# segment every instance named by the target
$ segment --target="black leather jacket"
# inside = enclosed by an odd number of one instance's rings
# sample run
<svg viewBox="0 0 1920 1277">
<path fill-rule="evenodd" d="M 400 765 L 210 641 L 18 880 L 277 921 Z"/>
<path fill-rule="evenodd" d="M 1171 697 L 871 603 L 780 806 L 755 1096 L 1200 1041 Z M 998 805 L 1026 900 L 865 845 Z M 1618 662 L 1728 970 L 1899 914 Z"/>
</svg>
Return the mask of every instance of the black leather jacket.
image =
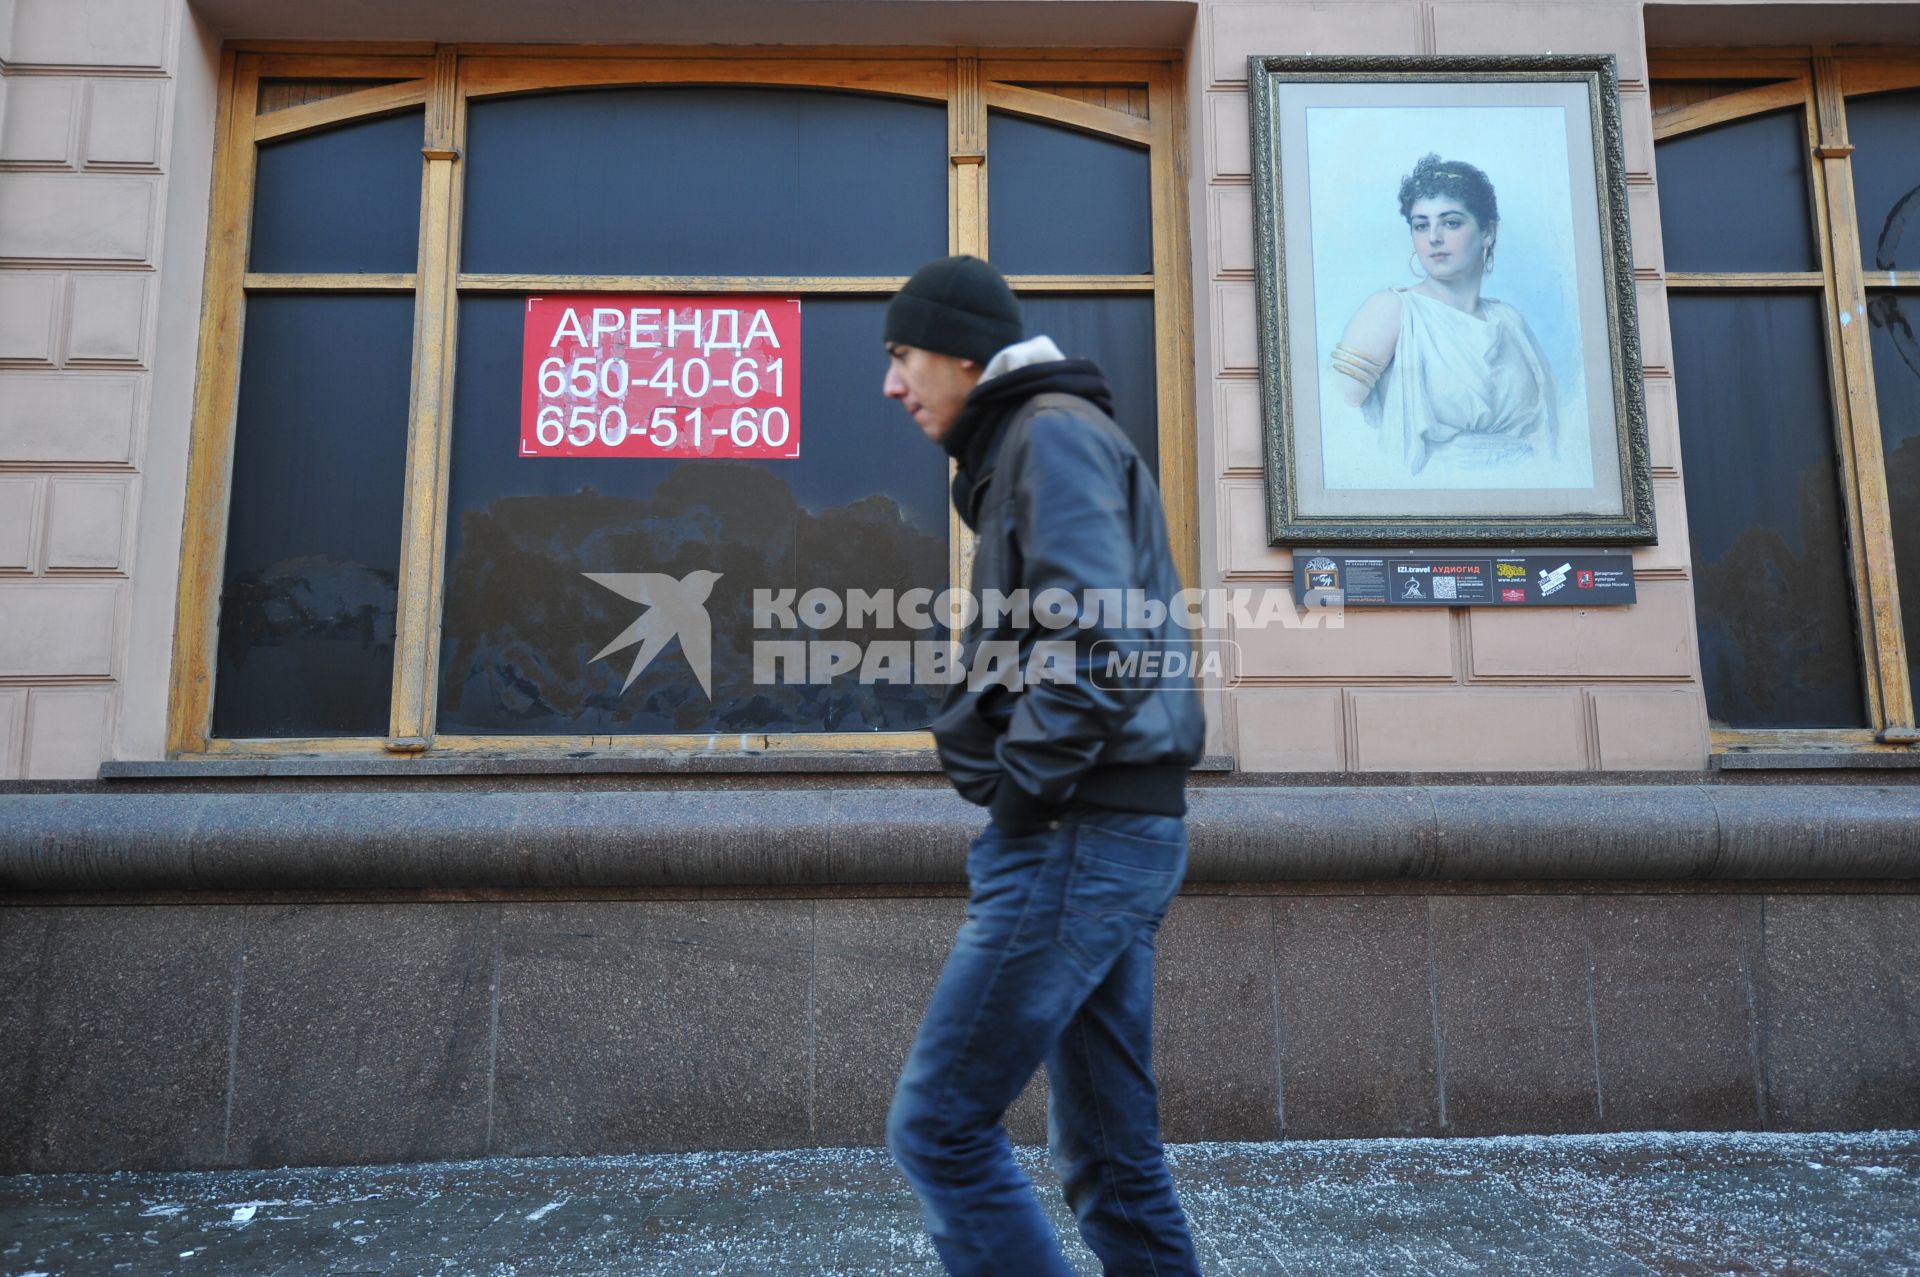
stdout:
<svg viewBox="0 0 1920 1277">
<path fill-rule="evenodd" d="M 944 443 L 960 464 L 953 488 L 956 507 L 977 536 L 972 593 L 1065 590 L 1080 602 L 1091 591 L 1137 591 L 1164 604 L 1180 590 L 1157 486 L 1142 457 L 1107 415 L 1110 399 L 1104 377 L 1086 360 L 1030 365 L 977 385 Z M 1186 775 L 1203 751 L 1204 723 L 1199 694 L 1189 682 L 1115 671 L 1107 657 L 1115 647 L 1191 651 L 1189 636 L 1169 612 L 1157 626 L 1133 625 L 1111 608 L 1083 608 L 1068 628 L 1048 629 L 1036 614 L 1024 625 L 972 623 L 962 634 L 962 663 L 973 671 L 985 643 L 1017 644 L 1024 672 L 1037 642 L 1071 640 L 1075 674 L 1071 682 L 1029 681 L 1021 689 L 954 683 L 932 728 L 946 773 L 962 797 L 992 809 L 996 822 L 1012 833 L 1037 827 L 1075 803 L 1184 815 Z"/>
</svg>

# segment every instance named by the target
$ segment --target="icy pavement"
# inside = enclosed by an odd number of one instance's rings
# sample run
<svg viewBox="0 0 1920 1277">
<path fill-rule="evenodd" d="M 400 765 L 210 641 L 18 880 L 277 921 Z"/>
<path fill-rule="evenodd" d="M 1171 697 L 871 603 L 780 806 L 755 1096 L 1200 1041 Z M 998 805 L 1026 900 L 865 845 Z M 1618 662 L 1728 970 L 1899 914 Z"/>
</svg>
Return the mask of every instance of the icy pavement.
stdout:
<svg viewBox="0 0 1920 1277">
<path fill-rule="evenodd" d="M 391 1274 L 395 1277 L 743 1277 L 748 1274 L 938 1274 L 907 1189 L 883 1153 L 868 1149 L 574 1159 L 505 1159 L 422 1166 L 0 1177 L 0 1277 L 197 1274 L 260 1277 Z M 1838 1135 L 1669 1134 L 1175 1146 L 1168 1155 L 1210 1274 L 1381 1277 L 1439 1274 L 1645 1274 L 1920 1275 L 1920 1131 Z M 1021 1151 L 1064 1235 L 1072 1230 L 1040 1153 Z M 1069 1252 L 1083 1273 L 1098 1267 L 1074 1239 Z"/>
</svg>

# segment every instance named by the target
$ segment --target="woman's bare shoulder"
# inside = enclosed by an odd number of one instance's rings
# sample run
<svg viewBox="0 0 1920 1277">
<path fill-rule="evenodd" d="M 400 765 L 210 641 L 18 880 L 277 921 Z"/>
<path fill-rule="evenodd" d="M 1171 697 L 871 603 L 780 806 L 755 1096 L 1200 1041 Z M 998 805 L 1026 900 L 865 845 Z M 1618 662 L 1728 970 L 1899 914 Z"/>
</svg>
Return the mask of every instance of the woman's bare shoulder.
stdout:
<svg viewBox="0 0 1920 1277">
<path fill-rule="evenodd" d="M 1387 288 L 1370 295 L 1359 307 L 1349 321 L 1340 343 L 1376 359 L 1391 354 L 1397 342 L 1404 300 L 1398 290 Z"/>
</svg>

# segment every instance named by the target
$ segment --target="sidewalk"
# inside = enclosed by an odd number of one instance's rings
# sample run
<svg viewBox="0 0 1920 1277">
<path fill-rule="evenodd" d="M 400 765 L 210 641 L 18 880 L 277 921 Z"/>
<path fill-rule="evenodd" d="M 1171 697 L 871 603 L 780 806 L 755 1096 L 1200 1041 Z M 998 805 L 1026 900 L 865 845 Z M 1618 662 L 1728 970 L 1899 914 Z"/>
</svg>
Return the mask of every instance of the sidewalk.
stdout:
<svg viewBox="0 0 1920 1277">
<path fill-rule="evenodd" d="M 401 1167 L 0 1177 L 0 1277 L 187 1274 L 259 1277 L 389 1274 L 399 1277 L 555 1277 L 941 1273 L 904 1184 L 883 1153 L 867 1149 L 604 1158 L 502 1160 Z M 1169 1156 L 1210 1274 L 1350 1277 L 1428 1274 L 1647 1274 L 1920 1275 L 1920 1131 L 1838 1135 L 1668 1134 L 1177 1146 Z M 1021 1152 L 1064 1232 L 1069 1223 L 1039 1151 Z M 1075 1239 L 1069 1252 L 1083 1273 L 1099 1270 Z"/>
</svg>

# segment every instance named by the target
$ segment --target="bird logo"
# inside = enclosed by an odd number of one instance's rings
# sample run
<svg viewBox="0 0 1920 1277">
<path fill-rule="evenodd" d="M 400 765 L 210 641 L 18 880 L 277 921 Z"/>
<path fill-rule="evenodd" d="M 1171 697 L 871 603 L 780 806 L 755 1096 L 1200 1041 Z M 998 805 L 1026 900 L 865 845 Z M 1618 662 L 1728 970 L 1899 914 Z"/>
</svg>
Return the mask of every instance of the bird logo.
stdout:
<svg viewBox="0 0 1920 1277">
<path fill-rule="evenodd" d="M 648 609 L 590 660 L 594 662 L 635 643 L 641 645 L 621 690 L 625 692 L 661 651 L 677 637 L 683 653 L 707 697 L 711 702 L 711 623 L 705 605 L 713 587 L 723 574 L 702 569 L 678 578 L 662 573 L 583 573 L 588 579 Z"/>
</svg>

